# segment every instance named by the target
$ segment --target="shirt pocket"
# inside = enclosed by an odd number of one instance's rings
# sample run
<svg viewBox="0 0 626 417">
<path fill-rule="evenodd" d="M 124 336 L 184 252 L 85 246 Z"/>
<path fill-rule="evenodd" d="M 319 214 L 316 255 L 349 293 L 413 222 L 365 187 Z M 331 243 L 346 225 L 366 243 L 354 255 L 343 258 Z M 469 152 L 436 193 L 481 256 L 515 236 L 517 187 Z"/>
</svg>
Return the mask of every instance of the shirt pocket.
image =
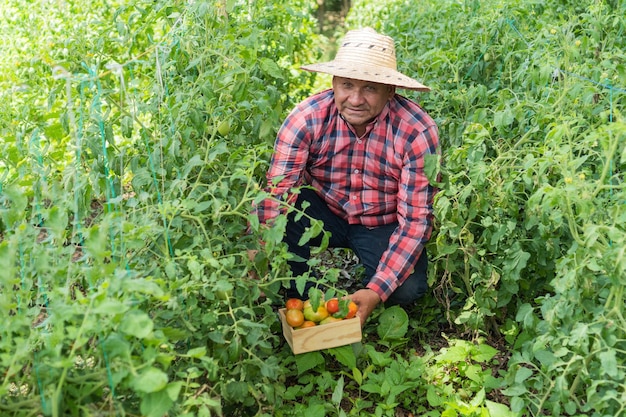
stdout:
<svg viewBox="0 0 626 417">
<path fill-rule="evenodd" d="M 402 167 L 397 161 L 401 161 L 399 155 L 391 153 L 380 157 L 373 157 L 369 156 L 366 160 L 366 174 L 364 180 L 364 184 L 367 189 L 375 190 L 387 194 L 396 194 L 398 190 L 398 183 L 400 179 Z"/>
</svg>

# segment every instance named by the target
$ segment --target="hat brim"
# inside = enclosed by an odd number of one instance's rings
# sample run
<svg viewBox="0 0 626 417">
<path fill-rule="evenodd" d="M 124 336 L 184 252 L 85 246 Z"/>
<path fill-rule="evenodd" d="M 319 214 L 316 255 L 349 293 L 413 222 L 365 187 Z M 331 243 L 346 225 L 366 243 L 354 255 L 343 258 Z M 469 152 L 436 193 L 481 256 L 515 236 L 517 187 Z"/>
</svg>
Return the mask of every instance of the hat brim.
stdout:
<svg viewBox="0 0 626 417">
<path fill-rule="evenodd" d="M 327 62 L 312 64 L 308 64 L 300 67 L 300 69 L 312 72 L 319 72 L 341 77 L 384 84 L 416 91 L 429 92 L 431 89 L 416 80 L 390 68 L 376 67 L 365 68 L 345 63 L 334 61 Z"/>
</svg>

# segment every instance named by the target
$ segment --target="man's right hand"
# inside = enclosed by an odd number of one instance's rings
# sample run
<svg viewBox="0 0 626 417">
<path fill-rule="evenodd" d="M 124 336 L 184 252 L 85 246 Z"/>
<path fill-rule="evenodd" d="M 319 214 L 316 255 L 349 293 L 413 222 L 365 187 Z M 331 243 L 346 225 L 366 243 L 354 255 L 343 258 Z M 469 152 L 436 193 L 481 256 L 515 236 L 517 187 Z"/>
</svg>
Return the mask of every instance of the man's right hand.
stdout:
<svg viewBox="0 0 626 417">
<path fill-rule="evenodd" d="M 358 307 L 357 315 L 361 321 L 361 326 L 363 327 L 367 319 L 376 306 L 380 303 L 381 300 L 379 295 L 374 291 L 370 289 L 361 289 L 352 294 L 347 297 L 356 303 Z"/>
</svg>

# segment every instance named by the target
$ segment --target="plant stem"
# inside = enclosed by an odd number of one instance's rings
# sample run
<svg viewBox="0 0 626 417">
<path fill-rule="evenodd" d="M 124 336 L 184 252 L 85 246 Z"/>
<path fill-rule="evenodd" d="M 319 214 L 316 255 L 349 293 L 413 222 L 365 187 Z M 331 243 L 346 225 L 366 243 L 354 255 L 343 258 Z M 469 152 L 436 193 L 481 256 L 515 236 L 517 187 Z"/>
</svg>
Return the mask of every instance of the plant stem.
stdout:
<svg viewBox="0 0 626 417">
<path fill-rule="evenodd" d="M 81 345 L 78 341 L 79 341 L 84 331 L 86 326 L 87 320 L 90 316 L 90 313 L 95 297 L 92 297 L 89 305 L 85 313 L 80 327 L 68 356 L 69 358 L 73 357 L 76 351 Z M 53 402 L 53 417 L 59 417 L 59 409 L 57 401 L 61 398 L 62 387 L 63 387 L 68 372 L 71 365 L 69 366 L 65 366 L 62 373 L 60 377 L 52 400 Z"/>
<path fill-rule="evenodd" d="M 613 140 L 611 146 L 607 155 L 606 156 L 606 161 L 603 168 L 602 172 L 597 182 L 598 185 L 592 195 L 592 199 L 595 199 L 601 190 L 605 188 L 605 182 L 609 172 L 611 168 L 611 161 L 613 161 L 619 142 L 618 140 Z M 613 136 L 609 134 L 608 136 L 613 139 Z"/>
</svg>

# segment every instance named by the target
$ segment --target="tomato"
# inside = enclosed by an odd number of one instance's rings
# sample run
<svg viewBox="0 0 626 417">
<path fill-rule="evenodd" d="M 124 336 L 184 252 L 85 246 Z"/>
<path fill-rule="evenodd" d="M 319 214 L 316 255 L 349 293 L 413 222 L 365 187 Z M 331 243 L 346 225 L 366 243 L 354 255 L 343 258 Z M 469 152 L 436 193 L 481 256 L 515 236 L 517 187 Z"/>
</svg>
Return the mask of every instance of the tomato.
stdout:
<svg viewBox="0 0 626 417">
<path fill-rule="evenodd" d="M 341 318 L 337 318 L 332 316 L 328 316 L 327 318 L 323 319 L 320 323 L 320 325 L 322 325 L 330 323 L 342 321 L 342 319 Z"/>
<path fill-rule="evenodd" d="M 310 304 L 306 306 L 303 310 L 305 319 L 318 323 L 329 315 L 327 309 L 321 304 L 315 312 Z"/>
<path fill-rule="evenodd" d="M 302 325 L 298 327 L 298 329 L 311 327 L 315 327 L 317 325 L 315 322 L 307 320 L 305 320 Z"/>
<path fill-rule="evenodd" d="M 353 301 L 345 298 L 339 301 L 339 308 L 337 313 L 333 314 L 333 317 L 345 319 L 349 319 L 355 317 L 358 310 L 358 305 Z"/>
<path fill-rule="evenodd" d="M 358 310 L 358 308 L 357 304 L 352 301 L 350 301 L 348 305 L 348 313 L 345 318 L 347 319 L 355 317 Z"/>
<path fill-rule="evenodd" d="M 297 327 L 301 326 L 304 322 L 305 318 L 303 312 L 299 310 L 295 309 L 290 309 L 285 312 L 285 314 L 286 320 L 289 325 L 293 327 Z"/>
<path fill-rule="evenodd" d="M 325 305 L 325 306 L 329 314 L 334 314 L 338 312 L 339 310 L 339 303 L 338 299 L 334 298 L 333 298 L 325 302 L 327 303 Z"/>
<path fill-rule="evenodd" d="M 224 120 L 220 122 L 217 128 L 218 131 L 220 135 L 225 136 L 229 133 L 231 128 L 228 120 L 224 119 Z"/>
<path fill-rule="evenodd" d="M 302 300 L 295 298 L 291 298 L 286 301 L 285 305 L 286 309 L 293 309 L 302 311 L 304 308 L 304 304 Z"/>
<path fill-rule="evenodd" d="M 232 297 L 232 289 L 228 289 L 230 290 L 216 290 L 215 293 L 217 299 L 222 300 L 222 301 L 227 300 Z"/>
</svg>

